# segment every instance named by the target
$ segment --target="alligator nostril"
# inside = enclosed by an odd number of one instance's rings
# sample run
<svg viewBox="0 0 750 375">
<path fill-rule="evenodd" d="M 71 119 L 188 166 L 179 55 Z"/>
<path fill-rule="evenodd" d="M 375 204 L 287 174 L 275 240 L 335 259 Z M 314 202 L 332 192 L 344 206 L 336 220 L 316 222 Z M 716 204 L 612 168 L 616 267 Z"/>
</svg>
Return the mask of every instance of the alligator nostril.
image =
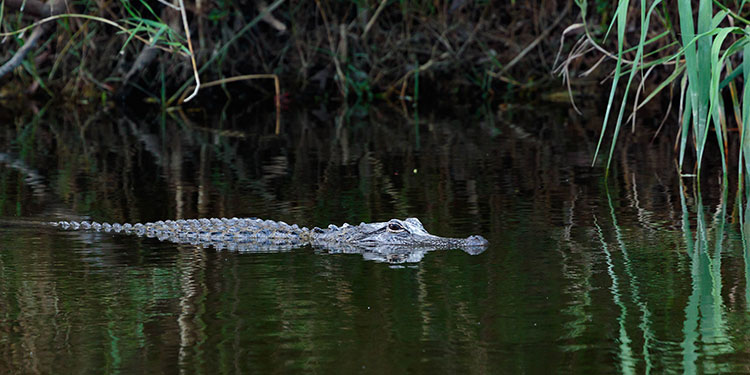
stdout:
<svg viewBox="0 0 750 375">
<path fill-rule="evenodd" d="M 471 246 L 487 246 L 489 242 L 483 237 L 480 235 L 471 235 L 473 236 L 469 236 L 466 240 L 466 245 Z"/>
</svg>

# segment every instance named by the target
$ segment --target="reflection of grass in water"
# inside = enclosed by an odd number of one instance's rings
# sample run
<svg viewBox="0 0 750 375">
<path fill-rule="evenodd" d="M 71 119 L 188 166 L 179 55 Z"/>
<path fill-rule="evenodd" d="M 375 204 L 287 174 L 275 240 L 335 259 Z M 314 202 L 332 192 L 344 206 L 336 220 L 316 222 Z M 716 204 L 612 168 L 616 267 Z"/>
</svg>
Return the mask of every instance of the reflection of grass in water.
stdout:
<svg viewBox="0 0 750 375">
<path fill-rule="evenodd" d="M 721 269 L 721 257 L 724 251 L 727 194 L 724 192 L 709 224 L 700 196 L 696 198 L 697 232 L 692 233 L 689 223 L 691 219 L 686 196 L 682 195 L 683 221 L 683 237 L 691 263 L 691 292 L 684 310 L 682 349 L 682 364 L 686 373 L 693 373 L 702 369 L 714 372 L 730 370 L 733 364 L 721 359 L 738 351 L 731 345 L 726 316 L 727 312 L 721 295 L 723 284 Z M 606 234 L 602 221 L 595 216 L 592 227 L 597 231 L 598 238 L 607 266 L 607 273 L 611 282 L 609 293 L 619 313 L 617 320 L 619 328 L 616 341 L 620 370 L 624 372 L 642 371 L 638 365 L 642 359 L 645 363 L 645 374 L 664 365 L 664 341 L 657 338 L 654 326 L 661 321 L 658 311 L 655 320 L 654 310 L 661 311 L 657 304 L 648 304 L 647 293 L 638 276 L 639 264 L 634 262 L 633 244 L 626 240 L 630 237 L 619 224 L 613 198 L 608 194 L 608 205 L 620 258 L 605 238 Z M 642 350 L 639 354 L 635 347 L 638 343 L 637 337 L 627 323 L 636 319 L 640 320 L 639 328 L 643 336 Z M 628 311 L 628 297 L 641 313 L 638 319 Z M 586 346 L 579 346 L 572 350 L 585 350 Z M 750 255 L 746 251 L 745 260 Z M 673 294 L 677 291 L 666 291 Z"/>
<path fill-rule="evenodd" d="M 8 198 L 9 184 L 10 180 L 8 176 L 11 171 L 0 169 L 0 215 L 4 215 L 6 203 L 10 200 Z"/>
<path fill-rule="evenodd" d="M 750 220 L 749 222 L 750 214 L 750 201 L 748 201 L 745 206 L 744 215 L 743 214 L 743 210 L 738 210 L 740 214 L 741 232 L 743 255 L 745 270 L 745 309 L 750 311 Z M 738 205 L 742 203 L 738 201 Z"/>
<path fill-rule="evenodd" d="M 563 312 L 573 317 L 572 321 L 563 323 L 566 334 L 560 339 L 573 340 L 582 337 L 588 327 L 588 322 L 593 321 L 593 317 L 589 310 L 592 305 L 592 290 L 593 262 L 589 252 L 574 252 L 581 245 L 574 242 L 571 237 L 571 230 L 575 225 L 574 220 L 575 204 L 578 197 L 577 195 L 566 210 L 565 221 L 566 228 L 563 233 L 562 240 L 558 241 L 559 246 L 558 251 L 562 259 L 562 274 L 570 285 L 563 292 L 574 299 Z M 586 349 L 587 345 L 583 344 L 569 343 L 562 348 L 566 351 L 577 351 Z M 573 256 L 568 256 L 565 251 L 573 251 Z M 577 263 L 581 263 L 580 270 L 575 269 Z"/>
<path fill-rule="evenodd" d="M 626 325 L 627 317 L 627 307 L 622 300 L 619 289 L 619 282 L 614 263 L 602 230 L 598 223 L 595 215 L 594 222 L 602 249 L 606 258 L 607 268 L 607 272 L 612 282 L 610 289 L 614 303 L 620 308 L 620 315 L 617 320 L 619 325 L 619 351 L 618 355 L 620 362 L 620 371 L 630 374 L 634 372 L 634 367 L 636 363 L 632 350 L 630 346 L 631 340 L 628 334 Z"/>
<path fill-rule="evenodd" d="M 72 368 L 102 368 L 107 373 L 115 373 L 138 362 L 144 350 L 169 343 L 170 335 L 155 335 L 143 327 L 161 322 L 174 322 L 172 311 L 164 308 L 180 295 L 181 269 L 191 264 L 187 261 L 177 264 L 155 265 L 152 261 L 153 257 L 143 257 L 151 248 L 130 248 L 137 256 L 126 262 L 118 252 L 119 247 L 102 244 L 94 246 L 70 241 L 64 237 L 55 236 L 55 241 L 34 229 L 28 229 L 29 234 L 18 231 L 10 236 L 0 236 L 0 246 L 4 251 L 0 256 L 0 293 L 4 319 L 0 324 L 5 330 L 11 325 L 14 330 L 5 343 L 21 344 L 35 349 L 45 359 L 26 362 L 13 358 L 10 363 L 1 363 L 0 368 L 16 365 L 25 372 L 33 372 L 27 366 L 34 362 L 43 373 L 70 372 Z M 160 258 L 173 256 L 162 252 Z M 153 254 L 167 248 L 155 249 Z M 2 346 L 7 353 L 9 346 Z"/>
<path fill-rule="evenodd" d="M 665 337 L 656 338 L 663 320 L 663 304 L 671 300 L 679 303 L 684 313 L 681 335 L 681 350 L 674 353 L 682 356 L 681 361 L 686 373 L 694 373 L 699 371 L 720 372 L 731 370 L 736 363 L 725 358 L 743 352 L 742 345 L 734 343 L 728 315 L 738 315 L 726 307 L 721 293 L 725 284 L 732 288 L 741 283 L 732 280 L 724 281 L 726 275 L 722 275 L 722 256 L 727 256 L 725 237 L 732 239 L 726 232 L 726 210 L 727 194 L 725 190 L 713 212 L 707 214 L 700 196 L 695 198 L 695 212 L 689 212 L 688 197 L 681 193 L 683 220 L 682 235 L 690 262 L 691 291 L 685 294 L 681 293 L 680 279 L 660 272 L 650 277 L 641 276 L 639 281 L 637 276 L 650 268 L 653 262 L 638 264 L 639 254 L 634 252 L 633 236 L 622 230 L 628 230 L 627 226 L 621 228 L 615 215 L 616 201 L 608 197 L 614 232 L 622 258 L 622 264 L 618 263 L 618 252 L 605 242 L 602 219 L 594 223 L 593 227 L 597 229 L 606 259 L 608 274 L 613 283 L 610 293 L 620 313 L 618 321 L 620 325 L 619 354 L 623 368 L 635 351 L 636 359 L 646 361 L 646 372 L 662 368 L 665 364 Z M 644 338 L 642 354 L 637 354 L 637 334 L 623 330 L 623 321 L 635 317 L 627 315 L 627 293 L 641 310 L 640 325 Z M 661 278 L 673 280 L 671 288 L 661 290 L 656 295 L 647 293 Z M 750 266 L 750 252 L 744 252 L 745 270 Z M 691 231 L 690 224 L 693 215 L 697 216 L 695 232 Z M 724 266 L 726 272 L 735 264 L 731 258 Z M 674 310 L 679 323 L 680 310 Z M 734 296 L 733 289 L 724 292 Z M 685 253 L 674 253 L 679 257 Z M 745 281 L 750 276 L 744 274 Z M 650 247 L 658 244 L 648 243 Z M 629 343 L 630 348 L 622 344 Z M 710 223 L 706 215 L 711 217 Z"/>
<path fill-rule="evenodd" d="M 695 373 L 696 369 L 695 362 L 697 359 L 697 347 L 696 343 L 698 339 L 697 329 L 698 323 L 698 295 L 693 282 L 693 293 L 689 296 L 687 305 L 685 307 L 685 320 L 683 324 L 683 332 L 684 338 L 681 344 L 683 355 L 682 364 L 685 373 Z M 696 253 L 695 245 L 690 227 L 690 216 L 686 202 L 686 195 L 681 188 L 680 200 L 682 209 L 682 224 L 683 238 L 689 255 L 693 261 L 695 265 Z"/>
<path fill-rule="evenodd" d="M 721 267 L 721 259 L 726 211 L 727 189 L 723 191 L 721 199 L 716 211 L 712 228 L 714 232 L 715 250 L 713 256 L 709 253 L 709 242 L 710 230 L 706 222 L 704 209 L 700 192 L 696 192 L 696 233 L 693 239 L 686 221 L 689 217 L 683 189 L 681 200 L 683 212 L 683 225 L 684 237 L 690 251 L 692 291 L 685 309 L 685 320 L 683 326 L 684 339 L 681 345 L 683 352 L 682 362 L 685 373 L 693 373 L 697 372 L 699 358 L 706 358 L 703 368 L 709 371 L 720 371 L 727 370 L 723 364 L 711 363 L 710 359 L 720 355 L 733 353 L 734 349 L 728 341 L 727 328 L 724 319 L 725 311 L 721 295 L 722 282 Z M 699 344 L 702 352 L 698 351 Z"/>
<path fill-rule="evenodd" d="M 646 364 L 646 373 L 651 373 L 652 365 L 649 349 L 651 342 L 654 341 L 654 334 L 651 328 L 651 313 L 645 301 L 641 299 L 640 285 L 636 276 L 633 271 L 630 259 L 623 235 L 622 230 L 618 224 L 614 206 L 608 188 L 607 191 L 607 196 L 613 227 L 614 227 L 619 248 L 623 258 L 623 262 L 633 300 L 639 307 L 641 311 L 641 322 L 639 326 L 643 333 L 644 340 L 642 352 L 643 358 Z"/>
</svg>

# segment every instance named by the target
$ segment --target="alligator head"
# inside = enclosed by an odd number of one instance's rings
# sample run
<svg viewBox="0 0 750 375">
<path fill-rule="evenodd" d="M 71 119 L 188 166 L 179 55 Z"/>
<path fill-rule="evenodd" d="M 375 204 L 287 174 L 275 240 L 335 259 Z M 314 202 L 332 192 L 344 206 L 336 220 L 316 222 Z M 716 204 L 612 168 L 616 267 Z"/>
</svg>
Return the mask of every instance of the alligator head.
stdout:
<svg viewBox="0 0 750 375">
<path fill-rule="evenodd" d="M 450 249 L 461 249 L 473 255 L 483 252 L 489 243 L 483 236 L 475 235 L 464 238 L 452 238 L 436 236 L 431 234 L 425 230 L 421 222 L 416 218 L 408 218 L 404 220 L 392 219 L 386 222 L 364 223 L 357 225 L 344 224 L 341 228 L 331 224 L 327 229 L 316 228 L 312 229 L 312 244 L 323 247 L 330 247 L 332 243 L 363 248 L 370 248 L 387 247 L 393 249 L 420 249 L 427 250 Z"/>
</svg>

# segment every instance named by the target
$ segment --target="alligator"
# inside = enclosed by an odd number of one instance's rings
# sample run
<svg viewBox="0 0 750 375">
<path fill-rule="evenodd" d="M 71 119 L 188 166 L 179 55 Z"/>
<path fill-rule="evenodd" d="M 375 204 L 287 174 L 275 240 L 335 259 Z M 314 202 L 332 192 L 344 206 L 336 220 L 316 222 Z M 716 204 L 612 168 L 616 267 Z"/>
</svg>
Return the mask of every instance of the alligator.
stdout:
<svg viewBox="0 0 750 375">
<path fill-rule="evenodd" d="M 311 245 L 315 250 L 330 253 L 360 253 L 367 259 L 391 263 L 419 262 L 427 252 L 435 250 L 461 249 L 470 254 L 475 255 L 484 251 L 488 245 L 488 241 L 480 235 L 473 235 L 466 238 L 450 238 L 433 235 L 426 231 L 418 218 L 394 219 L 385 222 L 363 223 L 356 225 L 344 224 L 340 227 L 332 224 L 325 229 L 317 227 L 310 229 L 277 221 L 254 218 L 213 218 L 206 219 L 170 220 L 130 224 L 65 221 L 50 222 L 52 225 L 68 230 L 83 230 L 110 233 L 134 234 L 140 237 L 148 237 L 180 244 L 201 245 L 219 250 L 226 249 L 234 251 L 271 252 L 284 251 Z"/>
</svg>

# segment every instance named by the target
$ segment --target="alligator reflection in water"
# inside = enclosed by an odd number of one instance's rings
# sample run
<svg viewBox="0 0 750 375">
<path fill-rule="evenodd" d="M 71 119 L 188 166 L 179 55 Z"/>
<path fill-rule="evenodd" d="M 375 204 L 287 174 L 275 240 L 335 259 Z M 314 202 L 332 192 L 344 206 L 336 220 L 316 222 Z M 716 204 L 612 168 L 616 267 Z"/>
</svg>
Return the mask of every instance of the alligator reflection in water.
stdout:
<svg viewBox="0 0 750 375">
<path fill-rule="evenodd" d="M 285 251 L 309 245 L 316 249 L 329 253 L 361 253 L 365 259 L 391 263 L 419 262 L 427 252 L 435 250 L 461 249 L 472 255 L 483 253 L 489 242 L 480 235 L 473 235 L 466 238 L 447 238 L 433 235 L 426 231 L 420 221 L 415 218 L 408 218 L 404 220 L 392 219 L 386 222 L 364 223 L 357 225 L 344 224 L 340 227 L 332 225 L 325 229 L 316 227 L 312 229 L 279 221 L 265 220 L 254 218 L 215 218 L 211 219 L 171 220 L 133 224 L 119 224 L 60 221 L 51 223 L 64 229 L 85 230 L 133 234 L 176 243 L 186 243 L 236 251 L 257 252 Z"/>
</svg>

